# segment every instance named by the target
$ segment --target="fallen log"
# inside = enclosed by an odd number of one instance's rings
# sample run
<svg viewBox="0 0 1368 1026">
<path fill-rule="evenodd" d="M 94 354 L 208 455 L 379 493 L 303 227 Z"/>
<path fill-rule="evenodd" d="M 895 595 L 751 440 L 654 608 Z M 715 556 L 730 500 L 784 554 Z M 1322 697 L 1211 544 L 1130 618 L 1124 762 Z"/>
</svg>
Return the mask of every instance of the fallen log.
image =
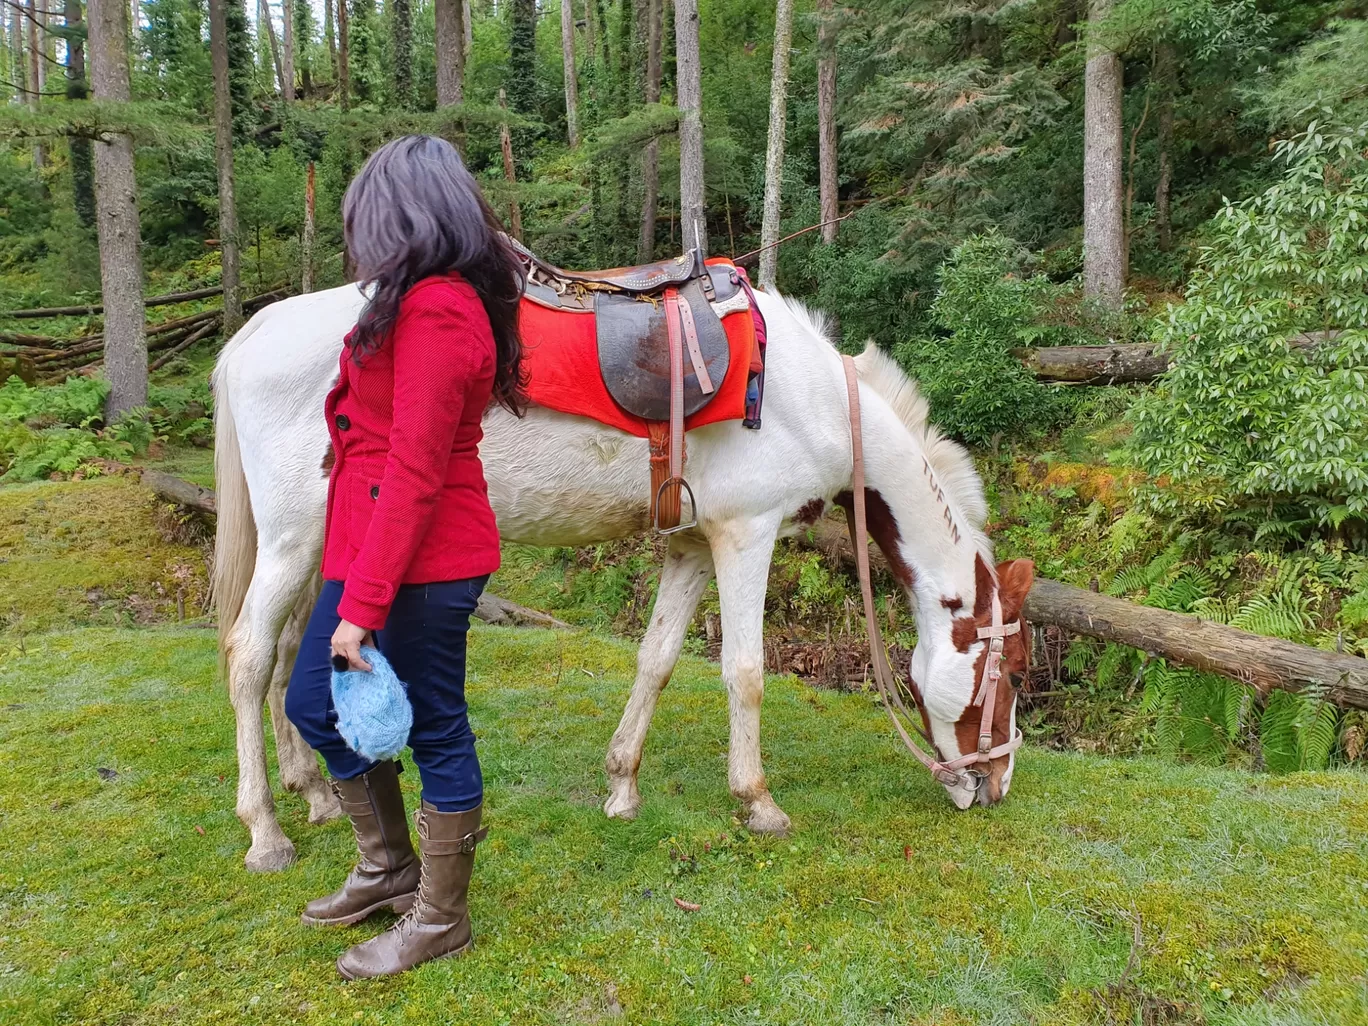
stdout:
<svg viewBox="0 0 1368 1026">
<path fill-rule="evenodd" d="M 214 490 L 157 470 L 145 469 L 141 471 L 141 482 L 162 499 L 205 514 L 216 515 L 216 498 Z M 571 629 L 571 625 L 549 615 L 485 591 L 480 597 L 474 614 L 477 619 L 492 625 Z"/>
<path fill-rule="evenodd" d="M 1170 362 L 1168 354 L 1159 352 L 1153 343 L 1126 343 L 1101 346 L 1069 346 L 1015 349 L 1011 354 L 1040 380 L 1086 385 L 1109 385 L 1152 381 L 1167 370 Z M 1294 334 L 1288 341 L 1291 348 L 1308 349 L 1337 336 L 1338 331 L 1320 331 Z"/>
<path fill-rule="evenodd" d="M 1368 659 L 1321 650 L 1281 639 L 1259 635 L 1191 615 L 1147 607 L 1047 579 L 1037 578 L 1024 606 L 1027 619 L 1034 623 L 1056 625 L 1074 633 L 1131 646 L 1186 666 L 1222 675 L 1249 685 L 1264 694 L 1273 689 L 1297 691 L 1310 687 L 1322 688 L 1327 699 L 1345 706 L 1368 710 Z"/>
<path fill-rule="evenodd" d="M 520 605 L 486 591 L 480 596 L 474 615 L 483 622 L 495 625 L 570 629 L 570 625 L 544 613 Z"/>
<path fill-rule="evenodd" d="M 94 315 L 103 312 L 102 302 L 91 304 L 62 307 L 25 309 L 0 313 L 0 317 L 20 319 L 31 319 L 66 316 Z M 143 301 L 145 308 L 209 298 L 222 293 L 222 285 L 202 289 L 147 298 Z"/>
<path fill-rule="evenodd" d="M 160 369 L 173 359 L 207 336 L 218 330 L 221 326 L 220 318 L 214 318 L 188 334 L 183 340 L 176 343 L 149 365 L 149 372 L 156 371 Z"/>
<path fill-rule="evenodd" d="M 1310 687 L 1321 689 L 1327 699 L 1345 706 L 1368 710 L 1368 660 L 1252 633 L 1187 614 L 1151 608 L 1037 576 L 1025 604 L 1025 617 L 1035 625 L 1055 625 L 1072 633 L 1131 646 L 1182 665 L 1215 673 L 1245 683 L 1265 694 L 1273 688 L 1297 691 Z M 797 542 L 854 566 L 854 554 L 843 526 L 832 520 L 821 520 Z M 871 566 L 886 567 L 876 547 L 871 547 Z"/>
<path fill-rule="evenodd" d="M 1150 381 L 1167 371 L 1169 360 L 1166 354 L 1156 353 L 1152 344 L 1117 344 L 1106 346 L 1064 346 L 1014 350 L 1013 355 L 1039 379 L 1093 385 L 1104 385 Z"/>
<path fill-rule="evenodd" d="M 164 472 L 145 468 L 141 473 L 141 482 L 160 498 L 205 514 L 216 514 L 216 498 L 213 490 Z"/>
</svg>

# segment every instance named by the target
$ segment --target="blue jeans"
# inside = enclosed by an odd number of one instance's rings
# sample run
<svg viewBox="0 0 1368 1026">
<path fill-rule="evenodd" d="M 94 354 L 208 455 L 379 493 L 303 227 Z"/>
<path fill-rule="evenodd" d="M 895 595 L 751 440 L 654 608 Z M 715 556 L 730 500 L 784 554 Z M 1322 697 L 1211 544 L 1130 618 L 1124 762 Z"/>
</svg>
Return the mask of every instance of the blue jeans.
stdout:
<svg viewBox="0 0 1368 1026">
<path fill-rule="evenodd" d="M 376 645 L 406 685 L 415 718 L 408 742 L 421 777 L 423 799 L 444 812 L 466 811 L 482 803 L 482 778 L 464 692 L 468 624 L 488 576 L 473 579 L 400 586 L 384 629 L 376 633 Z M 331 776 L 345 781 L 366 772 L 374 765 L 347 747 L 336 728 L 337 716 L 331 699 L 331 637 L 340 621 L 336 610 L 343 593 L 342 582 L 326 580 L 304 634 L 285 697 L 286 714 L 309 745 L 322 754 Z"/>
</svg>

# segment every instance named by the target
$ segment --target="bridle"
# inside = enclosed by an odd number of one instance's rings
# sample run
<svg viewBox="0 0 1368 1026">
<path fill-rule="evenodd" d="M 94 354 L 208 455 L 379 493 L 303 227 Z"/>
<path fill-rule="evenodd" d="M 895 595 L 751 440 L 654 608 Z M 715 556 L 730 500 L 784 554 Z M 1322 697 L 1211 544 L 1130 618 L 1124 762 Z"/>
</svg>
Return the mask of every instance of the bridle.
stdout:
<svg viewBox="0 0 1368 1026">
<path fill-rule="evenodd" d="M 986 764 L 1021 747 L 1023 736 L 1018 727 L 1007 742 L 993 747 L 992 728 L 999 686 L 1005 638 L 1020 632 L 1020 621 L 1004 624 L 1000 597 L 994 584 L 991 603 L 992 625 L 977 628 L 977 638 L 988 640 L 988 649 L 973 705 L 981 708 L 977 751 L 952 760 L 944 760 L 928 730 L 917 724 L 903 700 L 901 690 L 889 663 L 875 611 L 869 562 L 861 418 L 856 367 L 851 356 L 842 355 L 849 400 L 853 463 L 852 487 L 853 501 L 848 523 L 861 589 L 874 678 L 888 716 L 909 751 L 943 784 L 950 786 L 964 785 L 976 791 L 987 777 Z M 917 745 L 904 725 L 903 718 L 932 747 L 934 757 Z M 923 699 L 913 690 L 913 701 L 922 716 L 930 722 Z"/>
</svg>

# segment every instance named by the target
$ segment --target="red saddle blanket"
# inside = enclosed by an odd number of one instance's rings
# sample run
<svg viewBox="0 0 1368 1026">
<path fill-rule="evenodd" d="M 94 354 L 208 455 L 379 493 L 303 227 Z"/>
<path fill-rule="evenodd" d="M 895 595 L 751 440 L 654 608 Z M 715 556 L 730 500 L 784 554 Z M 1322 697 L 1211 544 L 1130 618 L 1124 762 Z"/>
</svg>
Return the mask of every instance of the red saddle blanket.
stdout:
<svg viewBox="0 0 1368 1026">
<path fill-rule="evenodd" d="M 585 417 L 640 437 L 648 437 L 648 421 L 626 411 L 615 402 L 604 383 L 599 364 L 594 314 L 553 310 L 523 298 L 520 312 L 528 397 L 534 404 L 565 413 Z M 730 346 L 730 360 L 725 378 L 717 388 L 717 394 L 707 405 L 685 420 L 685 430 L 746 416 L 746 393 L 749 372 L 762 369 L 754 320 L 749 311 L 740 311 L 721 318 Z"/>
</svg>

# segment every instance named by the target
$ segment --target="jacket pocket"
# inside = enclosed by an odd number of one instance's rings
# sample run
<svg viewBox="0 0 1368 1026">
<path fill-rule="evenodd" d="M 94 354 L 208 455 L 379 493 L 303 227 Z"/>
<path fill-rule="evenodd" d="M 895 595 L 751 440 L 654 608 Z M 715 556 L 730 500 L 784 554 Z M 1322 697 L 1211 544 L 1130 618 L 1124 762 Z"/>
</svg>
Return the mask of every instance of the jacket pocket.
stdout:
<svg viewBox="0 0 1368 1026">
<path fill-rule="evenodd" d="M 360 475 L 351 482 L 348 496 L 350 541 L 355 548 L 359 549 L 364 542 L 380 493 L 381 482 L 379 478 Z"/>
</svg>

